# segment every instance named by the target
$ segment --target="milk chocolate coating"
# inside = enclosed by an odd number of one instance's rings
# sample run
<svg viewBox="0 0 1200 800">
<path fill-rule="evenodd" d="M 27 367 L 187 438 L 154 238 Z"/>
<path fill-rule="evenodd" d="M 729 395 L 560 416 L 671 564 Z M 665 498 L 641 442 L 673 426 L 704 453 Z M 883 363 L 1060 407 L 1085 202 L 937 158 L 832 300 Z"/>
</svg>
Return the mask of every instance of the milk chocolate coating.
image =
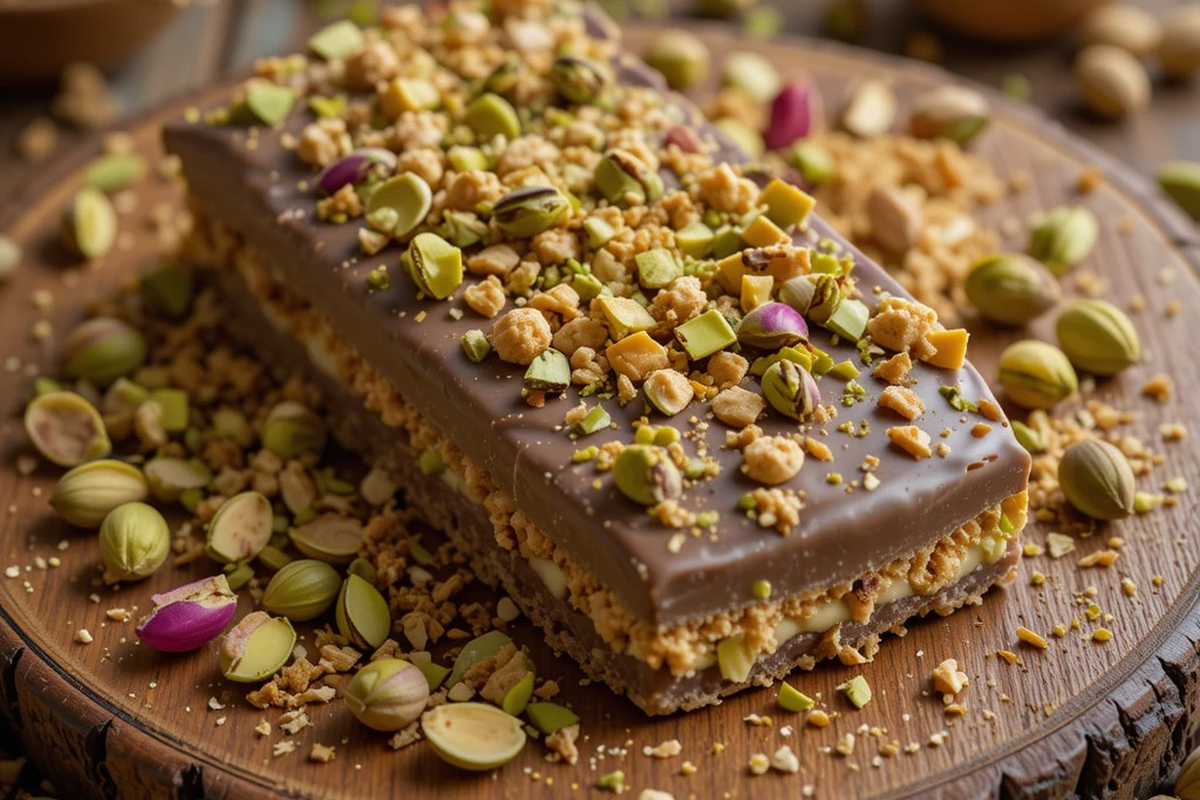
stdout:
<svg viewBox="0 0 1200 800">
<path fill-rule="evenodd" d="M 831 463 L 811 459 L 786 487 L 804 492 L 805 509 L 789 537 L 761 527 L 735 509 L 740 496 L 759 487 L 740 473 L 741 453 L 724 447 L 725 427 L 710 417 L 707 404 L 696 402 L 670 420 L 651 414 L 651 422 L 688 429 L 689 417 L 708 422 L 708 451 L 720 464 L 720 475 L 686 490 L 680 504 L 696 512 L 714 510 L 721 514 L 715 536 L 689 537 L 677 554 L 666 548 L 672 533 L 617 491 L 609 474 L 599 474 L 591 463 L 571 464 L 571 456 L 579 447 L 632 438 L 630 423 L 644 413 L 640 398 L 622 410 L 615 399 L 601 401 L 619 427 L 573 441 L 563 429 L 564 413 L 579 402 L 577 386 L 536 410 L 519 397 L 524 369 L 491 357 L 477 366 L 464 357 L 458 340 L 469 329 L 490 330 L 490 323 L 469 311 L 457 322 L 447 312 L 462 303 L 417 300 L 415 287 L 399 265 L 400 250 L 394 244 L 372 258 L 359 252 L 356 224 L 328 224 L 315 221 L 315 174 L 280 144 L 280 132 L 179 122 L 164 131 L 168 150 L 180 156 L 189 185 L 210 213 L 244 235 L 288 285 L 331 319 L 336 328 L 420 413 L 461 447 L 534 523 L 615 594 L 636 617 L 656 625 L 669 625 L 756 603 L 749 587 L 755 580 L 769 580 L 776 598 L 853 580 L 950 533 L 963 522 L 1025 488 L 1031 460 L 1005 426 L 977 439 L 969 431 L 978 418 L 955 411 L 937 389 L 957 382 L 967 400 L 995 399 L 974 368 L 944 370 L 917 363 L 913 388 L 927 408 L 915 422 L 951 452 L 918 461 L 888 445 L 885 428 L 906 423 L 874 403 L 884 385 L 865 373 L 859 380 L 870 396 L 850 409 L 839 405 L 837 421 L 808 432 L 828 444 L 835 456 Z M 870 305 L 875 287 L 902 297 L 908 294 L 880 268 L 814 216 L 808 236 L 833 238 L 854 253 L 858 283 Z M 827 473 L 840 473 L 846 483 L 863 476 L 859 469 L 867 455 L 878 457 L 879 488 L 871 492 L 827 483 Z M 853 345 L 831 344 L 829 333 L 813 328 L 812 342 L 838 360 L 860 361 Z M 771 412 L 758 423 L 769 436 L 796 433 L 798 424 Z M 618 68 L 625 82 L 655 84 L 638 62 L 622 59 Z M 366 275 L 381 263 L 390 269 L 391 287 L 383 291 L 369 291 Z M 838 401 L 845 384 L 827 375 L 817 380 L 826 403 Z M 673 100 L 708 138 L 716 135 L 683 100 Z M 871 434 L 860 439 L 833 430 L 847 421 L 857 429 L 864 420 Z M 297 110 L 283 127 L 295 135 L 308 120 L 308 114 Z M 721 151 L 729 161 L 744 161 L 726 142 Z"/>
</svg>

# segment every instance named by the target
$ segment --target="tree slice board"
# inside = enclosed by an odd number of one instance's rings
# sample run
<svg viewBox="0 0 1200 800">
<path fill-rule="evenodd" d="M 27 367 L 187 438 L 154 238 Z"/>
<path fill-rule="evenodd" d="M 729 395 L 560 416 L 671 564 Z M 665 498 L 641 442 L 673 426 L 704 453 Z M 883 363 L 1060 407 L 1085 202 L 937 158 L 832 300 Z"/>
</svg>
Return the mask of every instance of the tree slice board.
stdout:
<svg viewBox="0 0 1200 800">
<path fill-rule="evenodd" d="M 95 536 L 67 528 L 47 506 L 59 470 L 42 463 L 28 476 L 16 470 L 17 456 L 32 453 L 20 421 L 33 374 L 55 372 L 60 341 L 93 299 L 106 296 L 154 257 L 150 218 L 161 203 L 179 203 L 178 187 L 152 176 L 129 193 L 117 250 L 95 265 L 74 264 L 57 239 L 57 221 L 94 146 L 24 191 L 0 219 L 0 229 L 25 247 L 25 262 L 0 290 L 4 372 L 0 393 L 0 715 L 65 796 L 85 798 L 355 797 L 512 798 L 592 796 L 598 776 L 620 768 L 631 791 L 658 788 L 681 798 L 747 797 L 974 798 L 1138 797 L 1153 794 L 1195 743 L 1200 695 L 1200 569 L 1200 514 L 1190 493 L 1177 506 L 1101 528 L 1066 558 L 1026 560 L 1015 583 L 988 596 L 982 606 L 912 625 L 904 638 L 889 638 L 873 663 L 851 668 L 831 663 L 791 680 L 835 716 L 822 730 L 776 708 L 774 690 L 747 691 L 714 708 L 653 720 L 600 686 L 582 686 L 574 664 L 551 653 L 527 624 L 518 624 L 517 639 L 529 646 L 541 674 L 555 678 L 584 721 L 579 765 L 546 763 L 543 745 L 532 741 L 516 761 L 490 775 L 463 774 L 445 765 L 422 743 L 394 753 L 380 735 L 358 726 L 340 701 L 307 709 L 313 725 L 293 736 L 254 734 L 260 719 L 276 723 L 279 711 L 259 712 L 244 701 L 245 688 L 220 679 L 214 644 L 188 656 L 165 656 L 138 645 L 132 623 L 107 620 L 106 610 L 124 606 L 135 618 L 149 610 L 149 595 L 213 571 L 207 562 L 162 570 L 149 581 L 114 591 L 98 586 Z M 1200 373 L 1192 348 L 1200 337 L 1200 288 L 1194 270 L 1200 259 L 1196 230 L 1150 191 L 1145 181 L 1033 112 L 994 96 L 995 121 L 974 148 L 1004 176 L 1027 172 L 1033 185 L 986 210 L 985 226 L 1068 202 L 1086 204 L 1103 220 L 1100 240 L 1087 265 L 1112 285 L 1106 296 L 1121 305 L 1140 292 L 1146 309 L 1133 317 L 1146 351 L 1146 361 L 1101 386 L 1100 397 L 1139 413 L 1129 429 L 1167 459 L 1154 480 L 1180 475 L 1200 492 L 1200 460 L 1193 445 L 1160 442 L 1159 424 L 1191 421 Z M 902 99 L 952 78 L 935 68 L 793 38 L 756 46 L 787 74 L 807 72 L 817 80 L 833 110 L 851 83 L 870 76 L 892 81 Z M 970 677 L 965 716 L 950 718 L 929 685 L 931 668 L 946 657 L 958 658 Z M 145 116 L 129 129 L 144 152 L 158 152 L 158 127 L 188 106 L 220 96 L 216 89 Z M 969 355 L 985 375 L 993 375 L 999 351 L 1026 331 L 976 330 Z M 800 774 L 751 776 L 748 759 L 787 744 L 799 755 Z M 1084 624 L 1042 651 L 1019 644 L 1014 631 L 1022 625 L 1043 633 L 1077 616 Z M 855 674 L 864 674 L 875 692 L 872 704 L 856 711 L 835 689 Z M 1107 568 L 1079 569 L 1075 560 L 1105 547 L 1111 535 L 1126 540 L 1118 562 Z M 1139 396 L 1144 381 L 1160 371 L 1173 377 L 1175 392 L 1163 405 Z M 1096 165 L 1107 180 L 1086 198 L 1073 193 L 1080 172 Z M 700 31 L 717 53 L 747 46 L 720 28 Z M 642 749 L 672 739 L 682 742 L 679 756 L 649 758 Z M 306 760 L 313 742 L 335 746 L 337 758 L 326 765 Z M 1106 645 L 1084 638 L 1102 623 L 1115 634 Z M 1081 598 L 1094 602 L 1111 620 L 1087 620 Z M 1032 522 L 1026 540 L 1044 544 L 1047 528 Z M 850 732 L 857 744 L 848 757 L 833 749 Z M 1031 330 L 1052 341 L 1052 319 L 1041 319 Z M 295 752 L 274 757 L 273 744 L 294 740 Z M 640 27 L 628 33 L 638 46 L 656 33 Z M 1003 244 L 1021 250 L 1026 225 Z M 888 759 L 877 754 L 891 741 L 903 749 Z M 91 645 L 72 641 L 81 627 L 92 632 Z M 748 725 L 750 713 L 772 717 L 770 725 Z M 51 336 L 38 337 L 35 321 L 49 320 Z M 1041 589 L 1028 585 L 1035 569 L 1047 577 Z M 1001 649 L 1018 654 L 1018 665 L 995 656 Z M 1132 599 L 1122 590 L 1122 577 L 1138 587 Z"/>
</svg>

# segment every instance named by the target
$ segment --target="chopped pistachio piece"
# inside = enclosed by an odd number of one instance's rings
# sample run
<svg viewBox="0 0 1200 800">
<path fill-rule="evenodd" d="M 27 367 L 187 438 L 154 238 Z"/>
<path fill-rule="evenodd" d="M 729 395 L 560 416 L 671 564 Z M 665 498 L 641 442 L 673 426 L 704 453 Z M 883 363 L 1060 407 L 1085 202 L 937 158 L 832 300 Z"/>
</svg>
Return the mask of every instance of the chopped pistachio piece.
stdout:
<svg viewBox="0 0 1200 800">
<path fill-rule="evenodd" d="M 548 348 L 536 357 L 530 364 L 524 376 L 524 384 L 526 389 L 544 391 L 551 393 L 562 393 L 571 383 L 571 368 L 567 357 L 559 351 L 552 348 Z"/>
<path fill-rule="evenodd" d="M 244 101 L 246 111 L 258 121 L 269 126 L 273 126 L 283 121 L 290 113 L 296 101 L 296 93 L 290 88 L 270 83 L 257 83 L 247 89 Z"/>
<path fill-rule="evenodd" d="M 158 388 L 150 391 L 148 401 L 157 404 L 161 410 L 161 421 L 164 429 L 169 433 L 179 433 L 184 431 L 188 428 L 189 420 L 189 398 L 187 392 L 180 389 L 168 388 Z"/>
<path fill-rule="evenodd" d="M 511 141 L 521 136 L 521 124 L 517 112 L 508 101 L 496 94 L 489 92 L 477 98 L 468 105 L 464 120 L 480 141 L 489 141 L 498 136 L 503 136 Z"/>
<path fill-rule="evenodd" d="M 533 693 L 535 678 L 533 671 L 527 671 L 521 679 L 506 692 L 500 705 L 505 712 L 515 717 L 525 712 Z"/>
<path fill-rule="evenodd" d="M 229 499 L 220 507 L 208 525 L 207 536 L 207 553 L 215 560 L 222 564 L 247 561 L 255 557 L 270 541 L 273 531 L 273 513 L 270 500 L 256 492 L 245 492 Z"/>
<path fill-rule="evenodd" d="M 227 679 L 240 682 L 261 682 L 280 670 L 291 656 L 296 640 L 296 633 L 286 618 L 272 618 L 266 612 L 254 611 L 247 615 L 226 634 L 220 647 L 220 663 L 222 672 Z"/>
<path fill-rule="evenodd" d="M 676 466 L 662 448 L 644 444 L 636 444 L 625 448 L 615 459 L 612 470 L 615 483 L 622 494 L 635 502 L 645 506 L 651 506 L 679 496 L 682 491 L 682 478 Z"/>
<path fill-rule="evenodd" d="M 832 156 L 826 148 L 812 141 L 803 140 L 796 143 L 792 151 L 793 160 L 805 180 L 811 184 L 818 185 L 828 182 L 833 175 L 835 167 Z"/>
<path fill-rule="evenodd" d="M 807 711 L 815 705 L 815 701 L 786 682 L 780 682 L 777 698 L 777 704 L 784 710 L 798 713 Z"/>
<path fill-rule="evenodd" d="M 294 521 L 296 525 L 288 530 L 288 535 L 293 545 L 304 555 L 335 565 L 346 565 L 353 561 L 362 545 L 363 539 L 363 526 L 361 521 L 352 517 L 341 517 L 334 515 L 326 515 L 301 523 L 299 516 Z"/>
<path fill-rule="evenodd" d="M 615 234 L 615 229 L 607 221 L 602 218 L 594 216 L 590 216 L 583 223 L 584 230 L 587 234 L 589 247 L 597 248 L 601 248 L 611 240 Z"/>
<path fill-rule="evenodd" d="M 671 252 L 663 247 L 638 253 L 635 257 L 635 262 L 637 266 L 639 283 L 645 288 L 654 289 L 659 289 L 667 287 L 677 278 L 682 276 L 683 272 L 682 266 Z"/>
<path fill-rule="evenodd" d="M 288 460 L 312 454 L 320 454 L 324 448 L 327 436 L 326 426 L 319 416 L 304 406 L 294 401 L 283 401 L 272 408 L 268 415 L 263 428 L 262 438 L 263 446 L 283 459 Z"/>
<path fill-rule="evenodd" d="M 870 316 L 870 311 L 866 305 L 858 300 L 844 297 L 824 324 L 827 329 L 852 342 L 856 342 L 861 339 L 865 331 L 867 322 Z"/>
<path fill-rule="evenodd" d="M 407 253 L 411 274 L 415 282 L 422 291 L 439 300 L 443 300 L 456 290 L 463 280 L 462 252 L 459 248 L 449 243 L 436 234 L 429 232 L 424 232 L 416 235 L 410 243 Z"/>
<path fill-rule="evenodd" d="M 362 32 L 354 22 L 348 19 L 344 19 L 331 23 L 310 37 L 308 41 L 308 46 L 310 50 L 325 60 L 344 59 L 362 48 L 364 40 Z"/>
<path fill-rule="evenodd" d="M 724 316 L 714 308 L 674 328 L 675 335 L 692 360 L 701 360 L 737 342 L 737 335 Z"/>
<path fill-rule="evenodd" d="M 469 641 L 462 649 L 446 682 L 447 687 L 451 688 L 461 681 L 471 667 L 483 660 L 496 655 L 500 649 L 512 641 L 508 635 L 500 631 L 489 631 Z"/>
<path fill-rule="evenodd" d="M 838 687 L 838 688 L 855 707 L 861 709 L 871 701 L 872 697 L 872 692 L 869 684 L 864 676 L 858 675 Z"/>
<path fill-rule="evenodd" d="M 466 770 L 481 771 L 493 769 L 509 762 L 519 754 L 526 742 L 526 735 L 520 720 L 491 705 L 476 702 L 445 703 L 432 709 L 421 718 L 421 724 L 427 740 L 439 757 L 453 765 Z"/>
<path fill-rule="evenodd" d="M 450 673 L 450 668 L 435 663 L 431 661 L 418 661 L 414 660 L 413 663 L 424 675 L 429 687 L 429 692 L 434 692 L 442 685 L 446 678 Z"/>
<path fill-rule="evenodd" d="M 570 201 L 557 189 L 547 186 L 526 186 L 509 193 L 496 202 L 493 213 L 496 223 L 504 233 L 516 238 L 527 238 L 553 227 L 570 207 Z"/>
<path fill-rule="evenodd" d="M 472 329 L 463 334 L 460 341 L 462 348 L 468 359 L 474 363 L 480 363 L 491 353 L 491 346 L 484 331 L 477 329 Z"/>
<path fill-rule="evenodd" d="M 83 180 L 85 185 L 107 193 L 117 192 L 139 181 L 146 173 L 146 160 L 138 153 L 111 153 L 93 160 L 84 171 Z"/>
<path fill-rule="evenodd" d="M 561 729 L 578 723 L 580 719 L 578 715 L 564 706 L 551 702 L 532 702 L 525 709 L 525 713 L 532 725 L 540 732 L 545 735 L 549 735 Z"/>
<path fill-rule="evenodd" d="M 212 479 L 213 474 L 203 463 L 197 460 L 160 456 L 147 461 L 143 469 L 150 491 L 157 500 L 168 502 L 179 500 L 184 492 L 190 489 L 204 489 Z"/>
<path fill-rule="evenodd" d="M 601 406 L 597 406 L 591 409 L 585 417 L 576 426 L 577 431 L 582 435 L 589 435 L 606 428 L 611 424 L 611 418 L 607 411 Z"/>
<path fill-rule="evenodd" d="M 398 239 L 403 238 L 424 221 L 432 205 L 432 192 L 428 184 L 415 173 L 406 172 L 390 178 L 377 186 L 366 200 L 366 220 L 370 228 Z"/>
<path fill-rule="evenodd" d="M 636 156 L 626 150 L 614 149 L 609 151 L 601 158 L 596 167 L 594 177 L 596 189 L 610 202 L 617 205 L 639 205 L 657 200 L 663 192 L 663 184 L 660 175 Z"/>
<path fill-rule="evenodd" d="M 634 299 L 601 295 L 595 300 L 604 316 L 614 340 L 620 340 L 632 334 L 654 328 L 657 322 L 644 307 Z"/>
<path fill-rule="evenodd" d="M 755 581 L 751 584 L 751 595 L 757 599 L 761 600 L 765 600 L 769 598 L 772 592 L 772 587 L 769 581 L 760 579 Z"/>
<path fill-rule="evenodd" d="M 717 661 L 722 678 L 728 681 L 739 683 L 746 681 L 753 666 L 754 660 L 748 650 L 743 637 L 739 635 L 724 639 L 717 645 Z"/>
<path fill-rule="evenodd" d="M 815 200 L 800 189 L 777 178 L 773 178 L 761 192 L 759 202 L 766 205 L 768 218 L 782 229 L 786 231 L 797 225 L 803 225 L 816 204 Z"/>
<path fill-rule="evenodd" d="M 107 196 L 100 190 L 86 185 L 79 190 L 64 211 L 62 221 L 62 233 L 67 247 L 90 261 L 101 258 L 111 250 L 116 240 L 118 225 L 116 211 Z"/>
<path fill-rule="evenodd" d="M 186 268 L 170 265 L 155 270 L 141 277 L 140 290 L 144 309 L 151 315 L 171 320 L 181 320 L 191 311 L 194 294 L 194 282 L 192 270 Z"/>
</svg>

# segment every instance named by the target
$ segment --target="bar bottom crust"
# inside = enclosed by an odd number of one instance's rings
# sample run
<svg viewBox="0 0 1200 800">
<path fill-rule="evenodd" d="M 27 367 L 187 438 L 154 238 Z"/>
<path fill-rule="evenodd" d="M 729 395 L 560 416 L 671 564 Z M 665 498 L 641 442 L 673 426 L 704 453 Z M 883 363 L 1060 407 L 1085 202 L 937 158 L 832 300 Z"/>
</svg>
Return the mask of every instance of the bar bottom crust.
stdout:
<svg viewBox="0 0 1200 800">
<path fill-rule="evenodd" d="M 264 361 L 288 373 L 300 373 L 320 387 L 331 410 L 332 431 L 342 445 L 371 458 L 396 476 L 414 510 L 437 528 L 446 532 L 484 582 L 504 589 L 543 632 L 549 646 L 574 658 L 590 679 L 602 681 L 652 715 L 699 708 L 751 685 L 768 685 L 797 668 L 809 669 L 822 659 L 837 657 L 849 663 L 872 658 L 884 633 L 903 635 L 905 622 L 933 612 L 945 615 L 964 605 L 978 603 L 989 588 L 1010 579 L 1020 555 L 1019 534 L 1025 520 L 1026 498 L 1022 492 L 987 510 L 941 540 L 853 582 L 722 613 L 683 625 L 657 627 L 637 619 L 528 519 L 463 453 L 406 404 L 398 392 L 339 337 L 327 319 L 289 289 L 256 251 L 193 202 L 196 226 L 184 254 L 196 266 L 214 268 L 217 284 L 232 312 L 233 334 L 255 348 Z M 718 641 L 732 634 L 740 636 L 753 662 L 746 676 L 724 677 L 713 652 Z M 437 446 L 452 479 L 424 475 L 416 466 L 419 452 Z M 845 611 L 820 630 L 804 630 L 804 622 L 817 620 L 836 603 Z M 970 558 L 982 548 L 990 557 L 973 564 Z M 912 591 L 887 593 L 902 582 Z M 1002 515 L 1012 531 L 1000 534 Z"/>
</svg>

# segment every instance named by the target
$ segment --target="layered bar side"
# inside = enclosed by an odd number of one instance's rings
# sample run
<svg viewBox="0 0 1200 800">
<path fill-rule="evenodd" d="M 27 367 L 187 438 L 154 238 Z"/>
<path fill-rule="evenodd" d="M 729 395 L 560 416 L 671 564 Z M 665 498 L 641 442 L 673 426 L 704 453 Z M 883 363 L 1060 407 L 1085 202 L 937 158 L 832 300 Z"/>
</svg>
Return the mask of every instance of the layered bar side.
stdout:
<svg viewBox="0 0 1200 800">
<path fill-rule="evenodd" d="M 557 601 L 583 613 L 584 626 L 543 618 L 544 628 L 565 624 L 578 646 L 566 648 L 587 664 L 590 636 L 677 684 L 711 672 L 720 645 L 732 641 L 755 670 L 780 653 L 794 660 L 836 654 L 813 646 L 789 653 L 795 639 L 873 623 L 863 641 L 925 609 L 948 610 L 997 582 L 1015 558 L 1028 464 L 978 373 L 945 354 L 953 340 L 881 270 L 811 219 L 772 207 L 771 194 L 718 160 L 730 152 L 686 105 L 652 85 L 632 85 L 637 70 L 579 16 L 546 16 L 537 3 L 500 4 L 492 20 L 464 6 L 432 23 L 410 8 L 384 15 L 385 32 L 326 64 L 264 63 L 270 79 L 308 89 L 314 109 L 373 70 L 375 94 L 351 94 L 340 113 L 315 121 L 308 111 L 294 110 L 279 128 L 201 123 L 173 126 L 166 137 L 199 201 L 197 261 L 237 267 L 257 296 L 312 316 L 324 342 L 350 359 L 332 370 L 392 425 L 398 413 L 413 452 L 435 445 L 491 515 L 498 537 L 530 564 L 548 563 L 568 579 Z M 811 328 L 788 349 L 746 336 L 705 353 L 690 349 L 678 328 L 710 311 L 742 335 L 744 315 L 798 277 L 830 291 L 873 316 L 865 330 Z M 351 183 L 324 199 L 313 189 L 317 174 L 301 160 L 327 166 L 358 144 L 399 150 L 392 172 L 415 176 L 429 191 L 430 209 L 396 246 L 383 247 L 395 215 L 362 219 L 362 200 Z M 781 358 L 813 368 L 824 402 L 789 419 L 768 406 L 751 362 Z M 673 463 L 680 485 L 652 488 L 650 515 L 615 485 L 611 465 L 633 443 Z M 443 292 L 445 273 L 397 263 L 420 232 L 465 258 L 466 279 Z M 510 349 L 500 341 L 514 310 L 537 311 L 550 338 L 529 358 L 523 338 Z M 603 79 L 595 102 L 565 101 L 576 88 L 554 77 L 565 61 Z M 512 109 L 512 132 L 484 130 L 471 109 L 485 96 L 487 106 Z M 570 365 L 565 389 L 524 365 L 552 350 Z M 568 200 L 548 225 L 523 223 L 532 195 Z M 461 342 L 478 329 L 491 330 L 496 353 L 476 365 L 464 355 Z M 750 680 L 740 670 L 676 705 L 697 705 Z M 573 424 L 581 401 L 585 413 L 601 407 L 613 423 L 584 436 Z M 721 395 L 761 409 L 744 425 L 722 411 Z M 681 691 L 643 693 L 643 706 L 666 711 Z M 614 166 L 637 187 L 605 196 Z M 252 105 L 253 83 L 229 113 L 235 119 Z M 522 581 L 515 566 L 505 574 L 491 573 L 511 590 Z M 676 401 L 651 386 L 694 397 L 672 414 Z M 904 616 L 871 615 L 878 600 Z M 435 88 L 437 103 L 405 105 Z M 951 603 L 938 591 L 971 585 Z M 542 595 L 558 577 L 544 567 Z M 614 315 L 606 297 L 629 301 Z M 616 689 L 632 692 L 626 679 L 611 677 Z M 650 426 L 675 434 L 656 442 Z M 885 380 L 869 377 L 886 360 Z"/>
</svg>

